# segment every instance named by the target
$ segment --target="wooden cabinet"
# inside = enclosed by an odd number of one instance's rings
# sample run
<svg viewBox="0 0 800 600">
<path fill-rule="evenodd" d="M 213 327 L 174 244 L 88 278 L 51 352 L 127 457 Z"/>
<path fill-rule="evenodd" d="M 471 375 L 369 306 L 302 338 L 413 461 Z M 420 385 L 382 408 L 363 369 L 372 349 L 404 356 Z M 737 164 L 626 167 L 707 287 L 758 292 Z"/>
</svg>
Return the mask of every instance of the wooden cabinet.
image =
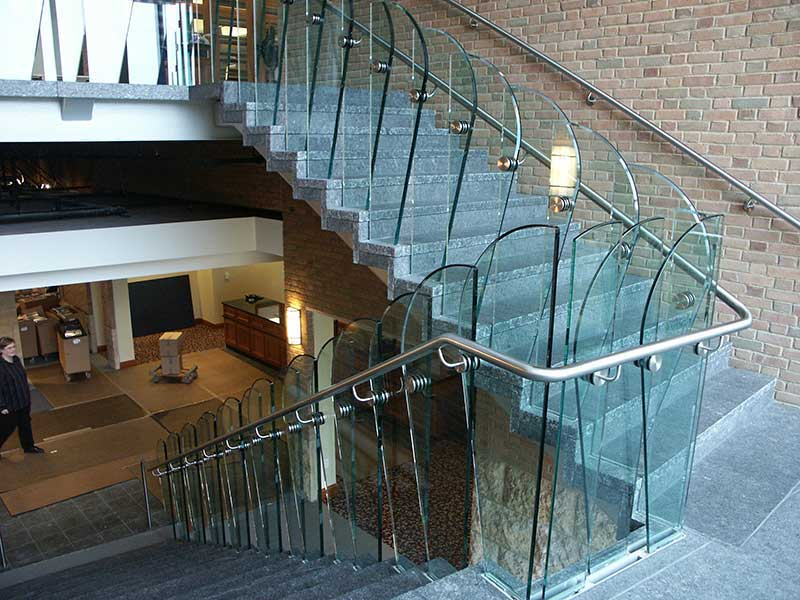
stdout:
<svg viewBox="0 0 800 600">
<path fill-rule="evenodd" d="M 284 368 L 287 363 L 287 344 L 283 325 L 254 314 L 255 310 L 248 307 L 243 310 L 226 303 L 223 307 L 226 345 L 261 362 L 277 368 Z M 281 304 L 279 314 L 283 313 Z"/>
</svg>

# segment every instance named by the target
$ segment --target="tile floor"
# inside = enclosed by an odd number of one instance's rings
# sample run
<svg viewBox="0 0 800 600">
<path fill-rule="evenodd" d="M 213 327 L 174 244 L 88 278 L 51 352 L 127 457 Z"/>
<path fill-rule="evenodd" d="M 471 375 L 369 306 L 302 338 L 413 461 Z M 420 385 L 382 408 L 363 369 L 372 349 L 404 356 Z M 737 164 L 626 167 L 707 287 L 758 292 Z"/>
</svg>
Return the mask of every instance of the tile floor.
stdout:
<svg viewBox="0 0 800 600">
<path fill-rule="evenodd" d="M 12 517 L 0 502 L 0 527 L 10 567 L 18 567 L 143 532 L 147 529 L 146 513 L 141 483 L 137 480 L 132 480 L 99 490 L 53 505 Z M 169 524 L 169 518 L 157 499 L 150 496 L 153 526 L 158 527 Z"/>
</svg>

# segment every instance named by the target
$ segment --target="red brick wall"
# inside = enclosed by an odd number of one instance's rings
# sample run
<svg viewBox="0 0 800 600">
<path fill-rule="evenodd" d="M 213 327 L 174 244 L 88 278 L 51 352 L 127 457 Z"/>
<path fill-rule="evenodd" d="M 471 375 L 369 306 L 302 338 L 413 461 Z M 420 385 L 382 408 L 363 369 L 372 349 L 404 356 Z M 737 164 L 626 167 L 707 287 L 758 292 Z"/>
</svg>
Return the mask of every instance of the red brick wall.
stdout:
<svg viewBox="0 0 800 600">
<path fill-rule="evenodd" d="M 465 4 L 610 93 L 793 214 L 800 215 L 800 4 L 795 0 L 562 0 L 511 0 L 498 2 L 463 0 Z M 703 212 L 726 214 L 725 250 L 722 262 L 722 284 L 747 304 L 754 316 L 754 327 L 736 338 L 733 365 L 780 377 L 777 399 L 800 404 L 800 233 L 760 208 L 749 215 L 742 210 L 742 195 L 602 103 L 588 107 L 585 90 L 528 56 L 486 28 L 470 29 L 467 18 L 437 0 L 416 0 L 406 4 L 423 24 L 449 30 L 470 50 L 490 59 L 515 83 L 538 89 L 553 98 L 573 121 L 589 125 L 614 141 L 628 160 L 654 166 L 678 183 Z M 726 310 L 719 318 L 731 318 Z"/>
</svg>

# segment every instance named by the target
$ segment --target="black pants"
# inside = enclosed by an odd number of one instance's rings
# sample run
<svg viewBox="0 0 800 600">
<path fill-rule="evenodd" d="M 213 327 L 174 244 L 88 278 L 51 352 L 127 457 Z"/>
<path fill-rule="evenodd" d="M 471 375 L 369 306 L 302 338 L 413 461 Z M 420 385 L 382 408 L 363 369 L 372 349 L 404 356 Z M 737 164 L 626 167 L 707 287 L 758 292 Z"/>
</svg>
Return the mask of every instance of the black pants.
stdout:
<svg viewBox="0 0 800 600">
<path fill-rule="evenodd" d="M 4 444 L 11 435 L 17 428 L 21 447 L 25 450 L 32 450 L 34 447 L 34 441 L 31 424 L 30 406 L 17 411 L 10 411 L 9 414 L 0 414 L 0 448 Z"/>
</svg>

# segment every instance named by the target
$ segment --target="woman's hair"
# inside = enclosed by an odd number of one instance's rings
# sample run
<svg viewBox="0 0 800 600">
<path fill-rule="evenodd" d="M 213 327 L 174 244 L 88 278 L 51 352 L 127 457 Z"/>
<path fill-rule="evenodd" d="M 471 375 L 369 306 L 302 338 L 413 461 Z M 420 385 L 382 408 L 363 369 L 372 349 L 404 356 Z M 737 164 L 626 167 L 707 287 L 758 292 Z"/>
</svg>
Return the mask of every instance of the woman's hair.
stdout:
<svg viewBox="0 0 800 600">
<path fill-rule="evenodd" d="M 6 347 L 12 344 L 15 344 L 15 340 L 13 338 L 3 336 L 5 337 L 0 337 L 0 351 L 4 350 Z"/>
</svg>

